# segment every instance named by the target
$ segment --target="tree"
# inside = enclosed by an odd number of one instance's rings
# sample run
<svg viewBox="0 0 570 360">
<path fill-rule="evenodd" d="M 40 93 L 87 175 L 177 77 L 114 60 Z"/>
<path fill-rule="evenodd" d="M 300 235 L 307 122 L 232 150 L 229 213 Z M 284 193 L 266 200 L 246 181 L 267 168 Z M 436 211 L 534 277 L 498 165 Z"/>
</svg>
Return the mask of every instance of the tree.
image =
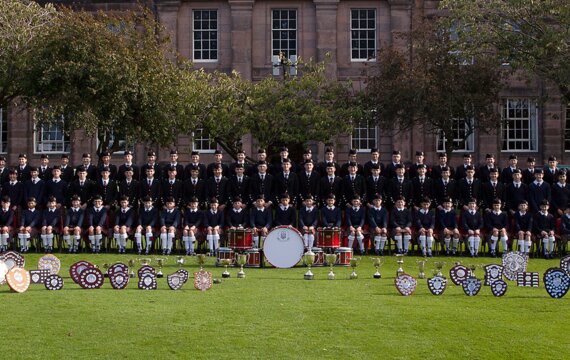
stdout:
<svg viewBox="0 0 570 360">
<path fill-rule="evenodd" d="M 441 2 L 442 8 L 449 10 L 449 22 L 457 25 L 459 40 L 458 45 L 465 51 L 475 55 L 484 53 L 488 56 L 494 53 L 497 63 L 507 63 L 514 69 L 522 69 L 530 73 L 551 81 L 556 84 L 562 96 L 570 103 L 570 67 L 568 63 L 570 56 L 570 7 L 567 0 L 543 0 L 539 1 L 523 0 L 489 0 L 481 1 L 445 0 Z"/>
<path fill-rule="evenodd" d="M 405 37 L 410 45 L 409 53 L 396 48 L 382 49 L 375 65 L 371 65 L 367 80 L 367 87 L 363 95 L 363 99 L 369 114 L 368 120 L 379 125 L 382 129 L 394 131 L 407 131 L 417 127 L 428 133 L 445 134 L 445 149 L 449 153 L 458 147 L 451 134 L 457 133 L 458 125 L 465 128 L 463 140 L 467 139 L 477 128 L 487 132 L 500 126 L 500 115 L 494 105 L 502 85 L 502 72 L 495 64 L 484 57 L 469 58 L 463 53 L 455 51 L 450 31 L 438 21 L 424 23 L 412 32 L 400 35 Z"/>
<path fill-rule="evenodd" d="M 217 143 L 233 155 L 239 147 L 241 137 L 250 133 L 261 147 L 271 149 L 284 144 L 292 145 L 299 144 L 304 145 L 310 141 L 330 141 L 337 135 L 351 131 L 354 122 L 361 112 L 356 99 L 351 83 L 332 80 L 325 76 L 325 62 L 317 63 L 311 60 L 307 62 L 300 60 L 297 65 L 299 76 L 280 79 L 269 76 L 254 84 L 241 79 L 237 73 L 229 75 L 217 74 L 213 77 L 208 109 L 201 123 L 214 137 Z"/>
<path fill-rule="evenodd" d="M 181 67 L 170 59 L 175 58 L 167 38 L 158 35 L 161 29 L 150 12 L 142 8 L 136 12 L 127 12 L 117 15 L 60 9 L 53 25 L 45 30 L 34 41 L 34 47 L 30 53 L 36 61 L 27 65 L 23 77 L 24 99 L 33 108 L 36 121 L 42 124 L 64 116 L 67 130 L 83 129 L 90 135 L 98 134 L 99 140 L 98 153 L 117 150 L 118 140 L 109 148 L 111 137 L 127 139 L 129 143 L 140 142 L 169 146 L 173 143 L 183 127 L 191 126 L 191 121 L 200 106 L 196 104 L 193 86 L 196 75 L 185 66 Z"/>
<path fill-rule="evenodd" d="M 0 105 L 5 104 L 19 95 L 20 95 L 20 78 L 21 70 L 25 68 L 32 60 L 28 53 L 32 50 L 31 45 L 37 36 L 43 32 L 52 22 L 56 12 L 52 4 L 47 4 L 43 7 L 33 1 L 19 0 L 0 0 Z"/>
</svg>

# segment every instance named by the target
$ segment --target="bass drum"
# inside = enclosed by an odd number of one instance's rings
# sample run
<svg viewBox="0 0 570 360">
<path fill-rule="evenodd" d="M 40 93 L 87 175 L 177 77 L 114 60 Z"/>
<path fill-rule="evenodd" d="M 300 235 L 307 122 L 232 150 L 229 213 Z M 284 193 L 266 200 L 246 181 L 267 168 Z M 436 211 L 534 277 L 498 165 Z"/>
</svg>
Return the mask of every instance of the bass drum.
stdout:
<svg viewBox="0 0 570 360">
<path fill-rule="evenodd" d="M 296 229 L 290 226 L 277 226 L 267 236 L 263 245 L 263 252 L 268 262 L 273 266 L 277 268 L 290 268 L 295 266 L 301 259 L 303 255 L 304 247 L 302 234 Z"/>
</svg>

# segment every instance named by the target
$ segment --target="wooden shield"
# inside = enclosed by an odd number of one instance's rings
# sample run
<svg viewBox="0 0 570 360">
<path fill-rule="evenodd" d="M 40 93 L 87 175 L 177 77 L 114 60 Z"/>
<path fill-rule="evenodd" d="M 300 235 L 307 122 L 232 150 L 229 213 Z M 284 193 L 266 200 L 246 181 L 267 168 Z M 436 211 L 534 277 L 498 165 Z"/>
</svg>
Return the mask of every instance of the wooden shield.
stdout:
<svg viewBox="0 0 570 360">
<path fill-rule="evenodd" d="M 30 275 L 28 271 L 22 268 L 18 267 L 13 267 L 6 275 L 6 281 L 8 285 L 13 292 L 22 293 L 26 291 L 29 287 L 31 279 L 30 280 Z"/>
</svg>

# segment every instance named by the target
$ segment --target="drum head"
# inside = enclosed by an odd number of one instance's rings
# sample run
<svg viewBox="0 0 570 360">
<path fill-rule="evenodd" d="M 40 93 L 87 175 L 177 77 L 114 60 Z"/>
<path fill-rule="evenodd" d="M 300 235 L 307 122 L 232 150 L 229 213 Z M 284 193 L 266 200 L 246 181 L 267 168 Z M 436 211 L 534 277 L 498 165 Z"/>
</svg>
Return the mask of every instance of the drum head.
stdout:
<svg viewBox="0 0 570 360">
<path fill-rule="evenodd" d="M 50 274 L 52 275 L 48 275 L 45 281 L 45 286 L 47 290 L 60 290 L 63 288 L 64 282 L 61 276 L 60 276 L 56 274 Z"/>
<path fill-rule="evenodd" d="M 506 278 L 511 281 L 515 281 L 517 278 L 517 273 L 526 271 L 527 267 L 528 258 L 524 255 L 518 252 L 513 251 L 503 255 L 502 262 L 504 268 L 503 272 Z"/>
<path fill-rule="evenodd" d="M 30 283 L 30 275 L 28 271 L 22 268 L 18 267 L 13 267 L 6 275 L 6 281 L 8 285 L 13 292 L 22 293 L 26 291 L 29 287 Z"/>
<path fill-rule="evenodd" d="M 549 268 L 544 274 L 543 279 L 546 291 L 551 297 L 556 299 L 564 297 L 570 288 L 570 277 L 562 269 L 556 268 Z"/>
<path fill-rule="evenodd" d="M 270 232 L 266 238 L 263 245 L 263 250 L 266 258 L 271 265 L 277 268 L 290 268 L 296 265 L 301 259 L 303 255 L 304 247 L 302 235 L 295 229 L 290 227 L 277 227 Z"/>
<path fill-rule="evenodd" d="M 186 283 L 188 281 L 189 275 L 188 271 L 184 269 L 180 269 L 176 271 L 182 278 L 184 283 Z"/>
<path fill-rule="evenodd" d="M 404 273 L 395 278 L 395 285 L 399 293 L 404 296 L 408 296 L 413 294 L 416 288 L 417 284 L 417 280 L 412 276 Z"/>
<path fill-rule="evenodd" d="M 20 254 L 14 251 L 8 251 L 1 255 L 0 256 L 0 260 L 4 261 L 8 269 L 9 270 L 10 270 L 15 267 L 19 267 L 23 268 L 25 265 L 25 261 L 24 257 Z"/>
<path fill-rule="evenodd" d="M 70 266 L 70 276 L 74 283 L 79 284 L 79 280 L 81 273 L 85 270 L 89 268 L 93 268 L 94 266 L 93 264 L 87 261 L 82 260 L 75 263 Z"/>
<path fill-rule="evenodd" d="M 79 280 L 79 284 L 82 288 L 87 289 L 95 289 L 99 288 L 103 285 L 104 279 L 102 272 L 98 268 L 89 268 L 84 270 L 81 274 Z"/>
<path fill-rule="evenodd" d="M 113 289 L 120 290 L 126 288 L 129 282 L 129 276 L 128 271 L 126 272 L 122 272 L 116 271 L 111 274 L 109 274 L 109 280 Z"/>
<path fill-rule="evenodd" d="M 43 270 L 41 269 L 46 269 L 50 270 L 50 274 L 58 274 L 61 267 L 61 265 L 60 261 L 56 256 L 51 254 L 49 254 L 42 256 L 38 261 L 38 269 Z"/>
<path fill-rule="evenodd" d="M 43 270 L 29 270 L 30 274 L 31 284 L 45 284 L 45 282 L 47 278 L 50 274 L 49 270 L 45 269 Z"/>
<path fill-rule="evenodd" d="M 157 284 L 156 277 L 155 273 L 147 272 L 142 274 L 139 279 L 138 285 L 139 289 L 146 290 L 156 290 L 157 288 Z"/>
<path fill-rule="evenodd" d="M 168 285 L 172 290 L 176 290 L 180 289 L 185 282 L 184 280 L 184 276 L 181 274 L 177 272 L 174 273 L 167 276 L 167 281 Z"/>
</svg>

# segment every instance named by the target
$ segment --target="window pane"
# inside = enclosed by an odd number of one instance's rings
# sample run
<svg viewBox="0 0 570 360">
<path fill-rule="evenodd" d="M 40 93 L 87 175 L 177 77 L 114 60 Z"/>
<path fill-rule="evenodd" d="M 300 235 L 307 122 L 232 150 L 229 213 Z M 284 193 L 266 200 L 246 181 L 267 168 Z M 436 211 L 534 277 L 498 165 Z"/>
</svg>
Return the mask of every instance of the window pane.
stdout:
<svg viewBox="0 0 570 360">
<path fill-rule="evenodd" d="M 505 99 L 503 103 L 503 120 L 502 124 L 503 128 L 502 135 L 502 150 L 505 151 L 517 150 L 522 151 L 533 151 L 537 149 L 537 139 L 536 108 L 533 100 L 527 98 L 522 99 Z"/>
<path fill-rule="evenodd" d="M 218 25 L 217 14 L 217 10 L 193 10 L 193 56 L 194 60 L 217 60 L 217 51 L 203 51 L 203 49 L 210 49 L 217 50 Z"/>
<path fill-rule="evenodd" d="M 350 22 L 351 26 L 351 54 L 353 60 L 366 60 L 375 56 L 376 50 L 376 9 L 353 9 L 351 12 L 351 18 Z"/>
</svg>

